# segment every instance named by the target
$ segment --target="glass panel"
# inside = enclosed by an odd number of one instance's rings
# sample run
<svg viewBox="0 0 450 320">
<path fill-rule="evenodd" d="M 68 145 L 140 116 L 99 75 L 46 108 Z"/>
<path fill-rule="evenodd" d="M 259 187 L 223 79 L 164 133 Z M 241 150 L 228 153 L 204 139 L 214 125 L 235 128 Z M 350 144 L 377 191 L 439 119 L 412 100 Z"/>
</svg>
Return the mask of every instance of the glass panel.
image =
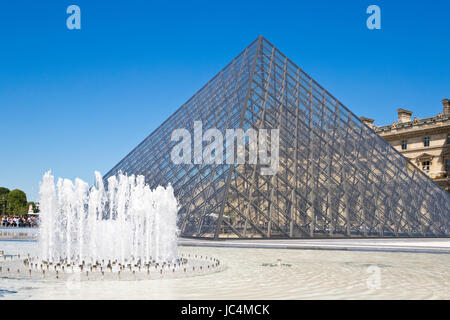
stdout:
<svg viewBox="0 0 450 320">
<path fill-rule="evenodd" d="M 266 40 L 258 38 L 152 133 L 109 172 L 105 175 L 104 180 L 120 171 L 144 175 L 151 186 L 172 184 L 180 206 L 179 225 L 182 236 L 213 238 L 264 238 L 268 237 L 285 238 L 385 236 L 449 236 L 450 196 L 372 130 L 368 130 L 357 117 Z M 279 165 L 276 175 L 261 175 L 261 164 L 249 164 L 249 139 L 245 140 L 246 163 L 229 165 L 230 161 L 217 164 L 173 164 L 169 155 L 176 143 L 170 141 L 173 129 L 183 128 L 194 136 L 194 121 L 202 121 L 203 129 L 217 128 L 225 138 L 225 129 L 279 129 Z M 424 170 L 429 170 L 431 163 L 427 161 L 421 164 Z M 407 150 L 407 140 L 402 140 L 400 149 Z M 423 145 L 429 146 L 430 138 L 426 137 Z M 446 163 L 447 173 L 450 169 L 450 158 Z M 192 154 L 195 145 L 191 142 Z"/>
</svg>

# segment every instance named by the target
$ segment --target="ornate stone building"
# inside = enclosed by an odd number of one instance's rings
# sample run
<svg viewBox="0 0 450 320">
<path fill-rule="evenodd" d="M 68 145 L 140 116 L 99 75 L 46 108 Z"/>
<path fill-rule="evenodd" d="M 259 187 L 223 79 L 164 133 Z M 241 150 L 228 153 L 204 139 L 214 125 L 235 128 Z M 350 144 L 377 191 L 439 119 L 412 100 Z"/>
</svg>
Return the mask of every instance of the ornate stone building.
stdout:
<svg viewBox="0 0 450 320">
<path fill-rule="evenodd" d="M 398 109 L 398 121 L 388 125 L 378 127 L 373 124 L 374 120 L 369 118 L 361 117 L 362 121 L 371 127 L 382 137 L 407 158 L 436 182 L 441 187 L 450 192 L 450 99 L 442 99 L 443 109 L 443 113 L 438 113 L 438 115 L 424 119 L 412 118 L 412 112 L 404 109 Z"/>
</svg>

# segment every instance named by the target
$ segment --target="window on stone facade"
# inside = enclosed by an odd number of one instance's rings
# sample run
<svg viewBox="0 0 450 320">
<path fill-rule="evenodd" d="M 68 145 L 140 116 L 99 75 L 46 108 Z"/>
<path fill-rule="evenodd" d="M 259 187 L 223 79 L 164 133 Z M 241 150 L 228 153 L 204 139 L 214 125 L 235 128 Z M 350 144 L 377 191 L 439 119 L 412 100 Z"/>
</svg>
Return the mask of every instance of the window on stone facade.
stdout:
<svg viewBox="0 0 450 320">
<path fill-rule="evenodd" d="M 424 147 L 429 147 L 430 145 L 430 137 L 425 137 L 424 140 Z"/>
<path fill-rule="evenodd" d="M 401 144 L 401 148 L 402 150 L 406 150 L 407 148 L 407 140 L 402 140 Z"/>
<path fill-rule="evenodd" d="M 450 134 L 448 134 L 447 137 L 447 144 L 450 144 Z"/>
<path fill-rule="evenodd" d="M 430 161 L 423 161 L 422 164 L 422 170 L 426 172 L 428 172 L 430 169 Z"/>
<path fill-rule="evenodd" d="M 447 176 L 449 176 L 450 174 L 450 159 L 446 159 L 446 166 Z"/>
</svg>

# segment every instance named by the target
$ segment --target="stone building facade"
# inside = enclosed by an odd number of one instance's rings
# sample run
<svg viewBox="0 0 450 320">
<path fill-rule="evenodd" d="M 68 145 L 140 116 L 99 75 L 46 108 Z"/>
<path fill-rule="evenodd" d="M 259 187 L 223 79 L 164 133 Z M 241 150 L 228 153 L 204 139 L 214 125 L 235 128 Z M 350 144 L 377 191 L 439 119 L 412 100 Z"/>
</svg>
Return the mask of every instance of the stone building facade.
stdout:
<svg viewBox="0 0 450 320">
<path fill-rule="evenodd" d="M 431 117 L 422 119 L 412 118 L 412 111 L 404 109 L 397 109 L 398 121 L 389 125 L 381 126 L 375 126 L 372 119 L 364 117 L 359 118 L 370 127 L 407 158 L 415 165 L 423 171 L 439 185 L 448 192 L 450 192 L 450 99 L 442 99 L 443 108 L 443 112 Z"/>
</svg>

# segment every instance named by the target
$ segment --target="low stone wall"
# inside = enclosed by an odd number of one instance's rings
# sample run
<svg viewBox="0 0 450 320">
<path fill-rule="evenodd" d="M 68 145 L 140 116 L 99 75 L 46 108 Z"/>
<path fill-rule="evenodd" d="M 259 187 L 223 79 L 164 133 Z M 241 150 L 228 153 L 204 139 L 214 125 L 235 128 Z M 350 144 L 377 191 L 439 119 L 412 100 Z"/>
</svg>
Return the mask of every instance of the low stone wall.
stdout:
<svg viewBox="0 0 450 320">
<path fill-rule="evenodd" d="M 33 228 L 27 227 L 29 228 L 17 227 L 0 227 L 0 240 L 36 240 L 37 238 L 38 232 L 38 228 Z"/>
</svg>

